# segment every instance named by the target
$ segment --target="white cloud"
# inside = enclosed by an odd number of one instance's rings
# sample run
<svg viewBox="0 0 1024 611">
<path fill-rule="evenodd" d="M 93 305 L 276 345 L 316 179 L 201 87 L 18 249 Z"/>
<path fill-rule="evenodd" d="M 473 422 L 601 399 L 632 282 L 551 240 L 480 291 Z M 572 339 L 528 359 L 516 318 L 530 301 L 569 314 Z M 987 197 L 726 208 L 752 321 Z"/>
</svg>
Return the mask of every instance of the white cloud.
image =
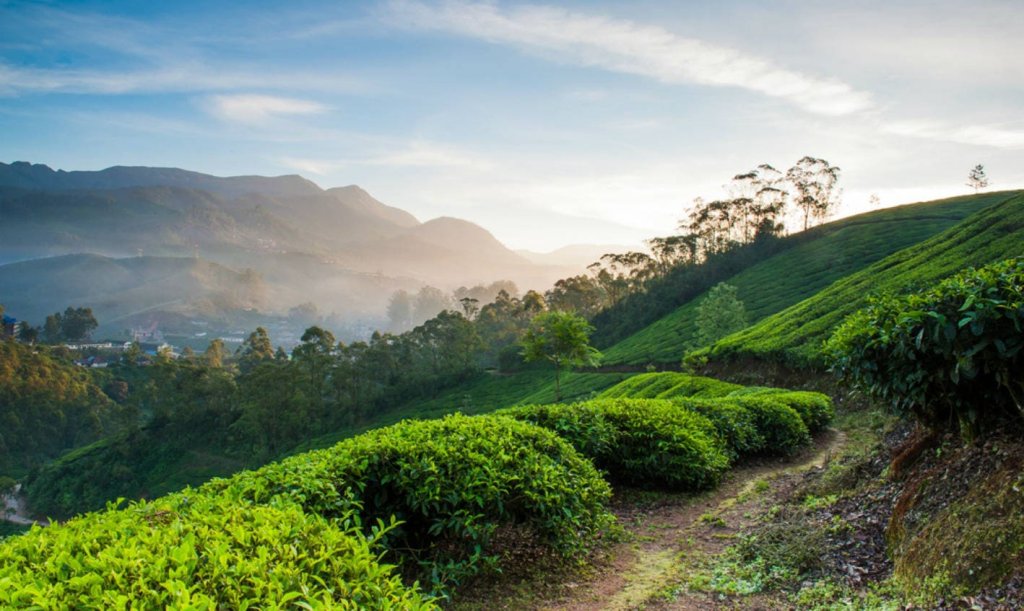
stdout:
<svg viewBox="0 0 1024 611">
<path fill-rule="evenodd" d="M 210 96 L 207 100 L 207 107 L 209 112 L 222 119 L 230 121 L 246 123 L 261 123 L 273 118 L 284 115 L 301 115 L 318 114 L 326 111 L 327 107 L 317 102 L 299 99 L 255 94 L 226 94 Z"/>
<path fill-rule="evenodd" d="M 964 125 L 956 126 L 934 121 L 904 121 L 886 124 L 882 126 L 883 131 L 891 134 L 944 142 L 1008 149 L 1024 149 L 1024 129 L 1016 129 L 998 125 Z"/>
<path fill-rule="evenodd" d="M 493 4 L 450 1 L 435 5 L 411 0 L 395 0 L 390 5 L 390 17 L 401 25 L 420 29 L 444 31 L 530 50 L 556 53 L 558 58 L 614 71 L 650 77 L 666 83 L 733 86 L 784 99 L 810 112 L 831 116 L 844 115 L 866 110 L 873 106 L 870 95 L 836 79 L 813 77 L 777 66 L 768 60 L 729 48 L 678 36 L 662 28 L 599 16 L 588 15 L 548 6 L 526 6 L 503 11 Z"/>
<path fill-rule="evenodd" d="M 336 93 L 363 93 L 372 89 L 367 83 L 336 73 L 318 73 L 269 69 L 260 70 L 237 66 L 213 65 L 207 62 L 191 64 L 169 64 L 148 69 L 131 71 L 16 68 L 0 62 L 0 95 L 15 95 L 23 93 L 70 93 L 107 95 L 140 93 L 232 91 L 246 89 L 318 91 Z"/>
</svg>

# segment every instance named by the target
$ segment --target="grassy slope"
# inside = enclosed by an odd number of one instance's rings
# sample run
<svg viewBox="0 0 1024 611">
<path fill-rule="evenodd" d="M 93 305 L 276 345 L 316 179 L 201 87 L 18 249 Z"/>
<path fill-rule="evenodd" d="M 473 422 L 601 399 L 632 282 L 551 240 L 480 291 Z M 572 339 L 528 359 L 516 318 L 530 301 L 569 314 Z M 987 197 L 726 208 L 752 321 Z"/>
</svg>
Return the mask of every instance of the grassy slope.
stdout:
<svg viewBox="0 0 1024 611">
<path fill-rule="evenodd" d="M 555 387 L 553 373 L 550 369 L 530 369 L 509 375 L 484 373 L 457 387 L 449 390 L 431 399 L 418 399 L 403 404 L 369 419 L 358 425 L 343 428 L 311 440 L 294 449 L 291 453 L 330 446 L 339 441 L 371 429 L 389 425 L 407 418 L 438 418 L 457 411 L 467 414 L 481 414 L 512 405 L 555 402 Z M 620 382 L 633 374 L 621 373 L 583 373 L 571 372 L 562 374 L 561 388 L 563 401 L 588 398 Z"/>
<path fill-rule="evenodd" d="M 785 361 L 796 364 L 815 363 L 818 358 L 821 343 L 846 316 L 864 306 L 869 295 L 904 291 L 909 288 L 928 286 L 967 267 L 981 265 L 1008 257 L 1024 255 L 1024 194 L 1018 194 L 977 213 L 950 229 L 914 246 L 900 251 L 864 269 L 839 280 L 814 296 L 762 320 L 758 323 L 720 341 L 711 348 L 710 357 L 715 360 L 751 357 Z"/>
<path fill-rule="evenodd" d="M 739 296 L 745 305 L 751 322 L 755 323 L 811 296 L 838 280 L 904 248 L 909 247 L 952 227 L 977 211 L 1006 199 L 1016 192 L 1000 192 L 952 198 L 897 207 L 863 214 L 840 220 L 812 230 L 814 236 L 794 236 L 789 239 L 801 239 L 802 243 L 749 268 L 726 281 L 737 287 Z M 609 365 L 678 362 L 688 344 L 694 341 L 698 298 L 682 306 L 667 316 L 606 350 L 603 362 Z"/>
</svg>

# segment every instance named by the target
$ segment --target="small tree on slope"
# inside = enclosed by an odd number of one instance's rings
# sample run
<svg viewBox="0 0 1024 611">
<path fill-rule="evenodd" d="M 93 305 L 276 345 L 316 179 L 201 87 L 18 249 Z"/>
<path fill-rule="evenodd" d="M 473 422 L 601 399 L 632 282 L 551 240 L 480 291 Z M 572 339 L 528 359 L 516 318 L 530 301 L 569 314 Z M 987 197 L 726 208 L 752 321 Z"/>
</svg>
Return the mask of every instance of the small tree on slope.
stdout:
<svg viewBox="0 0 1024 611">
<path fill-rule="evenodd" d="M 570 312 L 550 311 L 535 316 L 521 341 L 522 353 L 525 361 L 530 362 L 544 359 L 553 363 L 555 367 L 556 401 L 561 401 L 560 372 L 565 365 L 570 367 L 597 364 L 602 355 L 588 343 L 593 327 L 583 318 Z"/>
</svg>

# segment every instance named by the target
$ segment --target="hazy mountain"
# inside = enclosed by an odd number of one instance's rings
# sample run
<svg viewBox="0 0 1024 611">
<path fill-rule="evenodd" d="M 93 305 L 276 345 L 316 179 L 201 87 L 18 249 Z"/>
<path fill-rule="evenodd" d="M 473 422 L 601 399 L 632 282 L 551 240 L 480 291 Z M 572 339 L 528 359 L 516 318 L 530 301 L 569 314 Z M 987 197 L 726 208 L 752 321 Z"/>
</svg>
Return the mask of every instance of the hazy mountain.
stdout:
<svg viewBox="0 0 1024 611">
<path fill-rule="evenodd" d="M 563 247 L 550 252 L 543 253 L 526 250 L 517 250 L 516 253 L 533 263 L 540 265 L 550 265 L 576 267 L 582 269 L 588 265 L 599 260 L 602 255 L 610 253 L 621 253 L 637 250 L 637 246 L 605 244 L 577 244 Z"/>
<path fill-rule="evenodd" d="M 261 298 L 251 306 L 281 312 L 301 302 L 314 301 L 324 313 L 381 313 L 390 295 L 397 288 L 415 289 L 426 283 L 447 288 L 508 278 L 522 287 L 544 288 L 566 272 L 565 268 L 539 265 L 509 250 L 486 230 L 468 221 L 444 217 L 422 223 L 406 211 L 381 203 L 356 185 L 324 190 L 300 176 L 244 176 L 223 178 L 172 168 L 114 167 L 99 171 L 64 171 L 17 161 L 0 165 L 0 264 L 47 258 L 33 266 L 13 266 L 0 277 L 0 303 L 23 306 L 26 319 L 61 309 L 67 305 L 93 306 L 101 316 L 114 316 L 167 303 L 187 310 L 198 302 L 236 307 L 246 300 L 229 300 L 216 290 L 219 282 L 203 283 L 195 265 L 216 265 L 226 286 L 237 284 L 229 274 L 258 278 Z M 175 274 L 156 271 L 155 260 L 178 260 Z M 49 294 L 43 288 L 48 284 L 61 287 Z M 158 287 L 153 278 L 166 278 Z M 23 286 L 30 293 L 17 295 Z M 115 307 L 116 299 L 128 305 Z"/>
<path fill-rule="evenodd" d="M 87 305 L 93 308 L 99 320 L 106 324 L 155 308 L 183 314 L 207 315 L 215 311 L 264 307 L 267 287 L 255 272 L 237 272 L 212 262 L 196 259 L 160 257 L 139 257 L 116 259 L 90 254 L 76 254 L 27 261 L 0 266 L 0 301 L 11 314 L 39 325 L 45 317 L 63 307 L 57 304 Z"/>
</svg>

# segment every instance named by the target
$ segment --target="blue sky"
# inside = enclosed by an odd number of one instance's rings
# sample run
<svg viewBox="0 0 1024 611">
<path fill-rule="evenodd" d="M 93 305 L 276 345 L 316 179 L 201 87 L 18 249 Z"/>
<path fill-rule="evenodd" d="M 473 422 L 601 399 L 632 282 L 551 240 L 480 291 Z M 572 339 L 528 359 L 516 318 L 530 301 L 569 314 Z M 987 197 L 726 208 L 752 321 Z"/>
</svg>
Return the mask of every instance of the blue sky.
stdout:
<svg viewBox="0 0 1024 611">
<path fill-rule="evenodd" d="M 542 3 L 399 0 L 384 2 L 0 2 L 0 161 L 26 160 L 65 169 L 100 169 L 113 165 L 175 166 L 219 175 L 299 173 L 325 187 L 359 184 L 384 202 L 407 209 L 423 220 L 446 214 L 479 222 L 511 247 L 548 250 L 570 243 L 636 244 L 645 237 L 669 233 L 695 196 L 718 197 L 730 177 L 766 162 L 783 170 L 805 154 L 824 158 L 842 168 L 843 215 L 866 209 L 872 193 L 886 206 L 963 192 L 968 168 L 983 162 L 995 188 L 1024 188 L 1024 13 L 1016 2 L 814 2 L 761 0 L 754 2 L 572 2 Z"/>
</svg>

